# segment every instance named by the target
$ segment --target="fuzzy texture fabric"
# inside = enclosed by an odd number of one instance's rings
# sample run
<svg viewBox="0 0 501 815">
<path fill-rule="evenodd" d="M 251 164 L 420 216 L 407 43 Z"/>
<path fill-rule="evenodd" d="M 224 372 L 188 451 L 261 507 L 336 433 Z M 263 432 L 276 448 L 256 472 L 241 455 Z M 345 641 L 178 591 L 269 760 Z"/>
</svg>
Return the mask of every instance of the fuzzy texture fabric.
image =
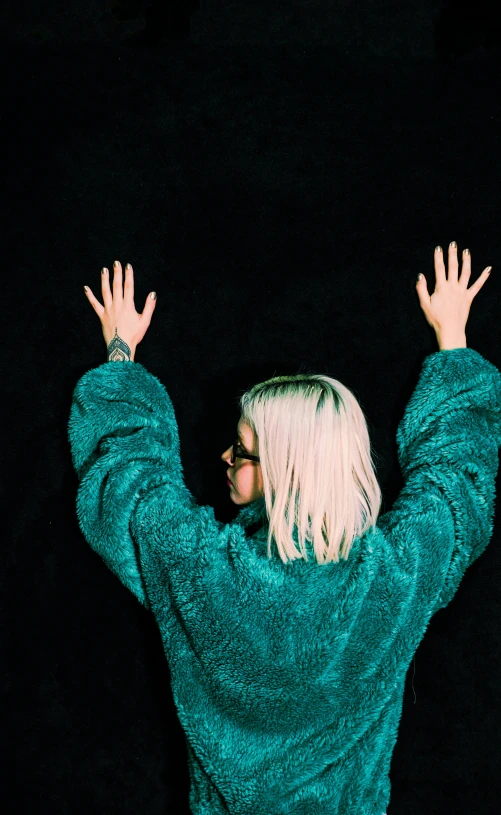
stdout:
<svg viewBox="0 0 501 815">
<path fill-rule="evenodd" d="M 469 348 L 434 352 L 424 359 L 419 379 L 397 431 L 397 448 L 404 486 L 392 509 L 378 519 L 377 528 L 356 539 L 348 560 L 322 566 L 300 559 L 285 565 L 277 555 L 267 560 L 267 517 L 264 498 L 242 507 L 233 523 L 218 523 L 210 506 L 199 506 L 183 481 L 178 430 L 172 402 L 162 383 L 138 362 L 107 362 L 83 375 L 75 387 L 68 428 L 73 463 L 80 482 L 76 501 L 78 522 L 85 540 L 144 607 L 154 613 L 171 673 L 173 697 L 186 738 L 191 779 L 190 806 L 195 815 L 383 815 L 390 800 L 390 763 L 401 715 L 406 673 L 433 614 L 451 601 L 469 565 L 482 554 L 492 537 L 498 452 L 501 441 L 501 375 L 499 369 Z"/>
</svg>

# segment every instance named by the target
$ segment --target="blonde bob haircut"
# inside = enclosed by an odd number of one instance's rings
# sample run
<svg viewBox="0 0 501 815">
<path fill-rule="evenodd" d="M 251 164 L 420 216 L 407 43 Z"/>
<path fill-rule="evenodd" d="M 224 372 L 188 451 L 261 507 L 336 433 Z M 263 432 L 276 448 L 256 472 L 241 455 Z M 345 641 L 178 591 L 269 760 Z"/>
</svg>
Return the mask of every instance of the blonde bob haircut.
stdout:
<svg viewBox="0 0 501 815">
<path fill-rule="evenodd" d="M 277 376 L 255 385 L 238 398 L 242 420 L 249 425 L 257 437 L 267 516 L 269 520 L 268 557 L 271 558 L 271 540 L 275 539 L 280 558 L 284 563 L 301 557 L 307 562 L 306 540 L 313 545 L 313 553 L 319 565 L 348 559 L 354 539 L 375 526 L 382 502 L 382 495 L 372 462 L 370 440 L 364 413 L 352 392 L 336 379 L 320 374 L 299 374 L 290 376 Z M 297 530 L 299 550 L 293 538 L 294 526 Z"/>
</svg>

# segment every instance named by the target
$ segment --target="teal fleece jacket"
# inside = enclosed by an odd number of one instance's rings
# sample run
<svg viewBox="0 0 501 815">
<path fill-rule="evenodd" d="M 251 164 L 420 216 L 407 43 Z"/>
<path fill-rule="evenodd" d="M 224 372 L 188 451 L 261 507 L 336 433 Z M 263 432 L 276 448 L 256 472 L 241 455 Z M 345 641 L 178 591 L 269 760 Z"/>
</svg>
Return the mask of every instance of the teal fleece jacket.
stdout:
<svg viewBox="0 0 501 815">
<path fill-rule="evenodd" d="M 171 399 L 162 383 L 138 362 L 107 362 L 84 374 L 75 386 L 68 427 L 72 458 L 79 481 L 76 505 L 79 526 L 86 541 L 145 608 L 154 614 L 170 669 L 174 702 L 186 737 L 191 782 L 190 805 L 193 815 L 383 815 L 390 800 L 390 763 L 401 716 L 406 673 L 433 614 L 450 603 L 469 565 L 483 553 L 492 537 L 498 452 L 501 441 L 501 373 L 475 350 L 467 348 L 433 352 L 424 359 L 418 382 L 398 427 L 396 441 L 404 485 L 392 509 L 378 518 L 377 526 L 355 540 L 347 561 L 322 565 L 300 559 L 284 565 L 276 552 L 270 561 L 267 556 L 267 515 L 263 498 L 241 507 L 233 523 L 218 523 L 210 506 L 199 506 L 184 483 L 178 429 Z"/>
</svg>

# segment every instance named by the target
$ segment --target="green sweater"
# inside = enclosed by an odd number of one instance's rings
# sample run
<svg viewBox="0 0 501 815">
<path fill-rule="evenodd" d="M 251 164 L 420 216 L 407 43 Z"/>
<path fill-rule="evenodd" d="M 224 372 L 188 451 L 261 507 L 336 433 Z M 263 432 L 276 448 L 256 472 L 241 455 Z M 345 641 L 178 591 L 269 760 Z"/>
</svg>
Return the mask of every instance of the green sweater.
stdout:
<svg viewBox="0 0 501 815">
<path fill-rule="evenodd" d="M 406 673 L 433 614 L 451 601 L 469 565 L 483 553 L 492 537 L 498 452 L 501 441 L 501 373 L 477 352 L 468 348 L 434 352 L 424 359 L 418 382 L 398 427 L 396 441 L 404 486 L 392 509 L 379 517 L 376 528 L 356 539 L 347 561 L 323 565 L 298 559 L 285 565 L 277 555 L 267 558 L 267 518 L 264 498 L 242 507 L 233 523 L 217 522 L 211 506 L 199 506 L 184 483 L 178 429 L 171 399 L 162 383 L 139 363 L 107 362 L 83 375 L 75 387 L 68 426 L 73 464 L 79 480 L 76 507 L 79 526 L 86 541 L 143 606 L 152 611 L 159 628 L 170 671 L 174 701 L 186 738 L 191 779 L 190 806 L 194 815 L 383 815 L 390 801 L 390 763 L 401 716 Z"/>
</svg>

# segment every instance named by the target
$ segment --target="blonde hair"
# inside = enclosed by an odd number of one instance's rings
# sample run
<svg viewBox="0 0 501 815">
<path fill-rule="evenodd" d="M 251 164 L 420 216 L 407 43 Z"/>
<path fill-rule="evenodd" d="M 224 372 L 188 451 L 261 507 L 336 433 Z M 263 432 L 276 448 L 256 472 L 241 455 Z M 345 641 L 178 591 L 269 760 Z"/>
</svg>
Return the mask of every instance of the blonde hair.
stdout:
<svg viewBox="0 0 501 815">
<path fill-rule="evenodd" d="M 271 540 L 275 539 L 279 555 L 284 563 L 302 557 L 307 561 L 306 540 L 312 542 L 314 554 L 319 565 L 348 558 L 354 539 L 375 526 L 382 502 L 382 495 L 372 462 L 369 434 L 364 413 L 352 392 L 339 381 L 328 376 L 314 373 L 288 376 L 277 376 L 255 385 L 238 398 L 242 421 L 249 425 L 257 437 L 267 516 L 269 520 L 268 554 L 271 558 Z M 299 536 L 299 551 L 293 538 L 295 525 Z"/>
</svg>

